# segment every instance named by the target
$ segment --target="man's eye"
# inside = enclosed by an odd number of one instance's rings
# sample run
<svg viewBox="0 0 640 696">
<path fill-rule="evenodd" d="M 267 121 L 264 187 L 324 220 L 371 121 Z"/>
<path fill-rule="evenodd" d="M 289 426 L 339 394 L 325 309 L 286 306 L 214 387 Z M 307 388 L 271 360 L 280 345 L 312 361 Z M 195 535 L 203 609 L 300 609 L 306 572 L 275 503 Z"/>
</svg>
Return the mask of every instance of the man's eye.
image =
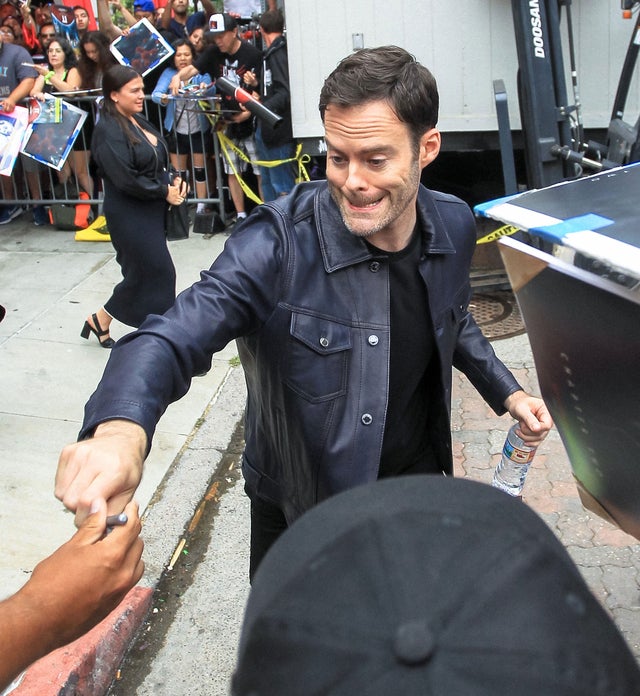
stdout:
<svg viewBox="0 0 640 696">
<path fill-rule="evenodd" d="M 337 166 L 344 164 L 345 160 L 343 157 L 336 155 L 331 155 L 329 158 L 332 164 L 336 165 Z"/>
<path fill-rule="evenodd" d="M 381 158 L 378 158 L 369 160 L 370 167 L 376 168 L 379 168 L 385 165 L 386 160 Z"/>
</svg>

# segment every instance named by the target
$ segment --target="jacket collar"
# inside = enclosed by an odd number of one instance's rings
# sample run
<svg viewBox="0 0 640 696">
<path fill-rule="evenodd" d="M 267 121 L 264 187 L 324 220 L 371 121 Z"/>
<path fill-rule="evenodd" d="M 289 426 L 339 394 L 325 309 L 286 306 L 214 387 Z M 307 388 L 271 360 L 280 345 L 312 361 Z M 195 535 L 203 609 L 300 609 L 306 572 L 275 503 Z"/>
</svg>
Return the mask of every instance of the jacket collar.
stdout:
<svg viewBox="0 0 640 696">
<path fill-rule="evenodd" d="M 286 47 L 286 39 L 284 35 L 281 35 L 276 38 L 265 52 L 263 57 L 266 59 L 277 50 L 283 47 Z"/>
<path fill-rule="evenodd" d="M 324 267 L 327 272 L 332 272 L 347 266 L 356 264 L 371 258 L 372 253 L 362 239 L 350 233 L 344 224 L 338 208 L 332 198 L 326 183 L 314 196 L 314 211 Z M 423 249 L 425 254 L 454 254 L 455 250 L 436 205 L 433 193 L 420 184 L 417 205 L 417 214 L 423 230 Z"/>
</svg>

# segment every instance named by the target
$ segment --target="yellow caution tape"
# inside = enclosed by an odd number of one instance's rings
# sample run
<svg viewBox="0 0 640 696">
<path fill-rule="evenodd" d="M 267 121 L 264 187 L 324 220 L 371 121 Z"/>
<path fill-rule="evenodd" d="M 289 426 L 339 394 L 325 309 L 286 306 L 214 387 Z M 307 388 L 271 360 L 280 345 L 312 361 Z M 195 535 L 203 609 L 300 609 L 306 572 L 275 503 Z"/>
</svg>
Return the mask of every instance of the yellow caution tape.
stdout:
<svg viewBox="0 0 640 696">
<path fill-rule="evenodd" d="M 303 181 L 309 181 L 310 179 L 306 169 L 305 164 L 309 164 L 311 161 L 311 156 L 307 154 L 302 155 L 302 144 L 298 144 L 295 155 L 295 159 L 298 163 L 298 175 L 296 178 L 296 183 L 299 183 Z"/>
<path fill-rule="evenodd" d="M 520 228 L 509 225 L 505 225 L 477 240 L 475 244 L 482 244 L 491 242 L 505 236 L 509 236 L 520 230 Z"/>
<path fill-rule="evenodd" d="M 242 150 L 222 131 L 216 131 L 222 153 L 226 160 L 232 173 L 234 174 L 240 185 L 244 193 L 253 201 L 259 204 L 263 202 L 252 190 L 240 175 L 235 166 L 229 151 L 232 150 L 240 159 L 249 164 L 270 168 L 291 162 L 298 162 L 298 176 L 295 178 L 297 183 L 310 180 L 305 165 L 311 161 L 311 156 L 302 154 L 302 144 L 298 144 L 294 157 L 280 160 L 250 160 L 246 153 Z"/>
<path fill-rule="evenodd" d="M 243 191 L 248 198 L 258 204 L 264 202 L 252 190 L 240 175 L 236 168 L 228 150 L 232 150 L 237 154 L 239 158 L 248 163 L 251 162 L 245 153 L 230 139 L 221 131 L 216 131 L 220 144 L 223 155 L 227 161 L 232 174 L 235 176 Z"/>
<path fill-rule="evenodd" d="M 288 162 L 298 162 L 298 171 L 295 182 L 310 181 L 305 165 L 311 161 L 311 156 L 302 154 L 302 144 L 298 144 L 294 158 L 280 160 L 271 160 L 265 161 L 261 160 L 253 161 L 248 158 L 245 152 L 238 148 L 232 140 L 225 134 L 220 122 L 220 115 L 210 112 L 210 106 L 206 100 L 202 100 L 197 103 L 205 113 L 206 117 L 214 128 L 219 141 L 222 153 L 229 165 L 230 170 L 235 176 L 245 194 L 253 201 L 259 204 L 263 202 L 259 197 L 248 185 L 237 170 L 228 151 L 232 150 L 246 163 L 264 167 L 275 167 Z"/>
</svg>

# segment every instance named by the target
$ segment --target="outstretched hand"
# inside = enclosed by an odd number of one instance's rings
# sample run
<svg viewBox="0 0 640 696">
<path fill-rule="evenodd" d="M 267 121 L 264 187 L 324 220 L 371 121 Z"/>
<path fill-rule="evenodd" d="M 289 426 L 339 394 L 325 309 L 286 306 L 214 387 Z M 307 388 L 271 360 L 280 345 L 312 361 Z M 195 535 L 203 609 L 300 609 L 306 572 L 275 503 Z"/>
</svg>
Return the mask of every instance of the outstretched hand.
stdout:
<svg viewBox="0 0 640 696">
<path fill-rule="evenodd" d="M 102 499 L 107 502 L 107 514 L 118 514 L 131 499 L 141 479 L 147 442 L 144 430 L 132 421 L 114 420 L 99 424 L 92 438 L 69 445 L 62 450 L 59 460 L 55 483 L 55 495 L 70 510 L 74 512 L 76 525 L 80 526 L 89 513 L 93 500 Z"/>
</svg>

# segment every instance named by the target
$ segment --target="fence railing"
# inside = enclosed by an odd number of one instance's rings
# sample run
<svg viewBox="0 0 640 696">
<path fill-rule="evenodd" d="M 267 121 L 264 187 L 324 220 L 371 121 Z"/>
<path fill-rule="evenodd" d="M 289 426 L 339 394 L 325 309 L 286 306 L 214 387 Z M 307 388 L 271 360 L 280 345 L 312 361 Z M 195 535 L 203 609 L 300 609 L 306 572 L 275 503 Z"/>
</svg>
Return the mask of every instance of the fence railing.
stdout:
<svg viewBox="0 0 640 696">
<path fill-rule="evenodd" d="M 21 156 L 17 160 L 11 176 L 12 197 L 5 195 L 0 202 L 13 205 L 49 205 L 53 203 L 77 203 L 81 200 L 78 195 L 80 190 L 89 192 L 90 199 L 81 202 L 102 205 L 102 188 L 99 180 L 93 179 L 89 171 L 90 142 L 87 135 L 92 129 L 87 127 L 85 122 L 76 142 L 74 149 L 70 152 L 64 167 L 60 172 L 35 160 Z M 219 142 L 212 129 L 194 134 L 196 142 L 200 139 L 205 161 L 204 171 L 207 197 L 197 198 L 193 147 L 188 148 L 187 167 L 190 174 L 191 190 L 189 201 L 195 203 L 204 203 L 216 209 L 225 221 L 224 188 L 224 176 L 221 162 Z M 175 136 L 175 123 L 173 133 L 167 133 L 164 127 L 165 107 L 154 103 L 148 94 L 145 98 L 144 116 L 156 126 L 163 136 Z M 87 121 L 95 123 L 97 97 L 86 96 L 75 98 L 71 95 L 65 95 L 64 99 L 88 112 Z"/>
</svg>

